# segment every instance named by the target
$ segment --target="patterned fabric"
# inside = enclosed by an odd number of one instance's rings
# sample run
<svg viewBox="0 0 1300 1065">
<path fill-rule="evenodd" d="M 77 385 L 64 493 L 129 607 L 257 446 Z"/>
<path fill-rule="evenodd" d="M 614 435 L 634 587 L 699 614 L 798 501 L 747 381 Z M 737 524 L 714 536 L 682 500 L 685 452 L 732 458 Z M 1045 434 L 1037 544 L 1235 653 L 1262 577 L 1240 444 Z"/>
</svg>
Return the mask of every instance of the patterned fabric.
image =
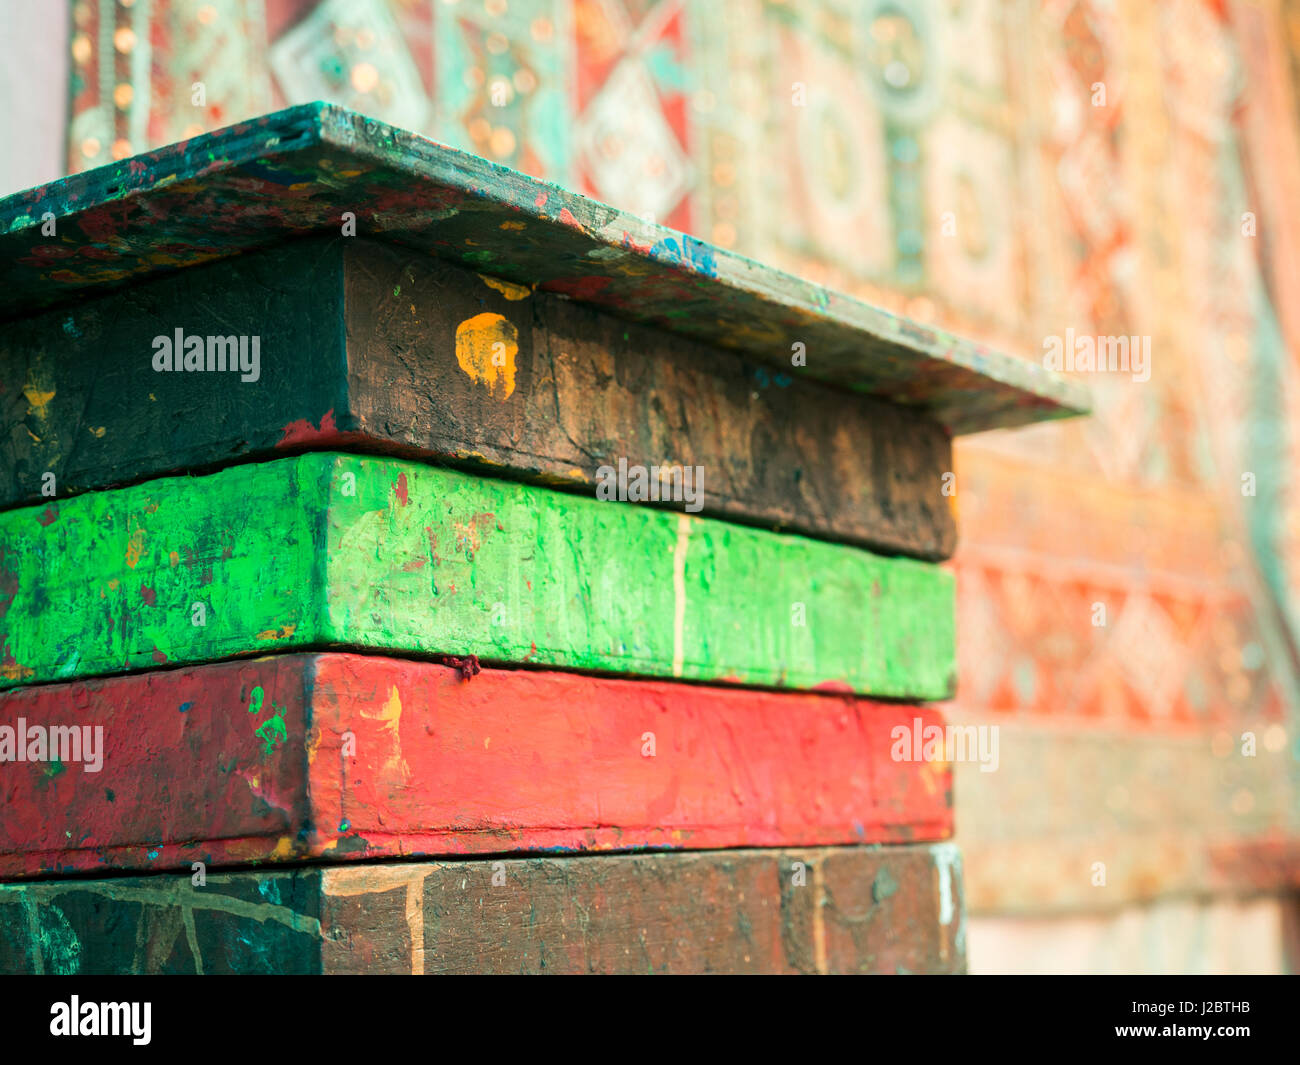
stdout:
<svg viewBox="0 0 1300 1065">
<path fill-rule="evenodd" d="M 1092 419 L 964 440 L 958 447 L 960 696 L 954 718 L 1005 723 L 1015 751 L 994 774 L 963 768 L 957 808 L 973 909 L 1104 905 L 1171 892 L 1296 882 L 1300 813 L 1300 727 L 1296 664 L 1300 613 L 1300 500 L 1291 487 L 1300 456 L 1300 390 L 1292 351 L 1300 351 L 1300 115 L 1300 0 L 322 0 L 74 0 L 74 101 L 68 161 L 75 171 L 288 103 L 332 99 L 915 317 L 1040 360 L 1049 336 L 1150 338 L 1150 375 L 1085 373 L 1097 410 Z M 1117 871 L 1106 890 L 1092 884 L 1095 861 Z"/>
</svg>

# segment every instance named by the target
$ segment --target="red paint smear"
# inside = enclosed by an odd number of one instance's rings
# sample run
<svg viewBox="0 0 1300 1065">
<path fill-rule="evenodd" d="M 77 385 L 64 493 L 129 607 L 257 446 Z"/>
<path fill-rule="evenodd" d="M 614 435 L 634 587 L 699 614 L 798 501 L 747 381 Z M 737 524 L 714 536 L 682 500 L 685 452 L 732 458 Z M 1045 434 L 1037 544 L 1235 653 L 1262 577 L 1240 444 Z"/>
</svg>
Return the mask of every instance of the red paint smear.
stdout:
<svg viewBox="0 0 1300 1065">
<path fill-rule="evenodd" d="M 156 593 L 154 589 L 148 586 L 141 586 L 141 596 L 145 604 L 151 606 L 156 605 Z"/>
<path fill-rule="evenodd" d="M 550 282 L 543 287 L 547 290 L 567 295 L 580 300 L 592 300 L 597 299 L 604 289 L 610 285 L 613 279 L 606 276 L 593 275 L 585 277 L 569 279 L 561 279 Z"/>
<path fill-rule="evenodd" d="M 820 693 L 844 694 L 853 695 L 853 688 L 848 684 L 842 681 L 828 680 L 814 685 L 810 690 Z"/>
<path fill-rule="evenodd" d="M 477 552 L 489 531 L 494 527 L 499 531 L 503 531 L 497 522 L 493 512 L 478 512 L 472 516 L 469 522 L 465 524 L 458 522 L 454 523 L 457 536 L 457 550 L 463 550 L 467 543 L 470 551 Z"/>
<path fill-rule="evenodd" d="M 558 215 L 558 219 L 562 224 L 580 230 L 584 229 L 567 208 L 562 208 Z"/>
<path fill-rule="evenodd" d="M 643 243 L 637 241 L 626 231 L 624 231 L 622 243 L 624 247 L 646 254 L 652 250 L 653 245 L 649 242 Z"/>
<path fill-rule="evenodd" d="M 43 526 L 49 526 L 58 518 L 58 510 L 53 505 L 49 505 L 38 517 L 39 524 Z"/>
<path fill-rule="evenodd" d="M 540 208 L 544 206 L 548 199 L 548 193 L 544 191 L 538 192 L 538 194 L 534 202 L 536 207 Z"/>
<path fill-rule="evenodd" d="M 305 419 L 300 419 L 284 426 L 282 439 L 276 443 L 276 447 L 286 447 L 295 445 L 326 441 L 332 439 L 337 432 L 333 408 L 324 415 L 318 428 Z"/>
<path fill-rule="evenodd" d="M 168 660 L 167 656 L 154 645 L 152 653 L 152 658 L 155 664 L 165 664 Z"/>
<path fill-rule="evenodd" d="M 401 506 L 406 506 L 408 502 L 408 488 L 407 479 L 405 473 L 400 473 L 394 488 L 395 493 L 398 501 Z"/>
<path fill-rule="evenodd" d="M 19 582 L 16 574 L 0 565 L 0 619 L 3 619 L 16 597 Z M 0 562 L 4 560 L 5 551 L 0 547 Z"/>
</svg>

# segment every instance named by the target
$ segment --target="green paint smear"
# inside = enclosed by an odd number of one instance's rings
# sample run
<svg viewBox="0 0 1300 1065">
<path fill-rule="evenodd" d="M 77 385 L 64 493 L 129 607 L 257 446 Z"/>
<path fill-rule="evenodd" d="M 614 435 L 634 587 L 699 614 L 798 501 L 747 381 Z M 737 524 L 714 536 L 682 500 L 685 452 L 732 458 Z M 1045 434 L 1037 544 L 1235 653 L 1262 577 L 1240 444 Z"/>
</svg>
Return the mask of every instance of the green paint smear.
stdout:
<svg viewBox="0 0 1300 1065">
<path fill-rule="evenodd" d="M 825 683 L 866 694 L 925 699 L 950 697 L 954 673 L 953 578 L 936 565 L 627 503 L 611 502 L 399 460 L 313 453 L 266 463 L 237 466 L 206 477 L 161 479 L 128 488 L 84 494 L 61 502 L 59 522 L 39 524 L 40 506 L 0 512 L 0 558 L 17 579 L 13 601 L 0 624 L 0 687 L 153 667 L 155 647 L 175 664 L 329 644 L 404 653 L 475 655 L 485 660 L 801 689 Z M 677 637 L 674 561 L 684 545 L 683 618 Z M 209 626 L 191 626 L 188 606 L 200 597 L 209 604 Z M 405 474 L 409 504 L 397 503 L 390 486 Z M 794 603 L 805 604 L 806 626 L 792 624 Z M 156 606 L 142 608 L 140 588 L 155 589 Z M 262 696 L 255 689 L 248 711 L 259 712 Z"/>
<path fill-rule="evenodd" d="M 263 753 L 270 755 L 276 747 L 287 741 L 287 730 L 283 715 L 283 707 L 272 707 L 279 712 L 265 721 L 254 733 L 264 741 Z"/>
<path fill-rule="evenodd" d="M 255 730 L 255 734 L 264 741 L 264 754 L 271 754 L 275 747 L 287 741 L 287 729 L 284 719 L 285 707 L 272 702 L 271 708 L 274 713 Z M 264 689 L 257 685 L 250 693 L 249 713 L 257 714 L 262 710 L 264 701 Z"/>
</svg>

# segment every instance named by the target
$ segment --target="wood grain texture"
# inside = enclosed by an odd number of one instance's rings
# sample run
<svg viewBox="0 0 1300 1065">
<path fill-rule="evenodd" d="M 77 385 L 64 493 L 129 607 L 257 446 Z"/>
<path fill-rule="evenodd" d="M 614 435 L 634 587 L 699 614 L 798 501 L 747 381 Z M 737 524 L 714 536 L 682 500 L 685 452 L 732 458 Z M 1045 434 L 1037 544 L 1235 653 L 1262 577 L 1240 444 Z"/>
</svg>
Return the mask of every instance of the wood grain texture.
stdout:
<svg viewBox="0 0 1300 1065">
<path fill-rule="evenodd" d="M 367 434 L 388 433 L 401 444 L 422 448 L 433 426 L 440 454 L 593 493 L 599 466 L 679 464 L 703 468 L 704 513 L 925 559 L 947 558 L 956 545 L 951 499 L 942 495 L 943 474 L 952 469 L 951 442 L 941 425 L 916 411 L 832 388 L 742 359 L 726 349 L 624 321 L 542 291 L 500 290 L 499 282 L 402 249 L 351 243 L 346 248 L 349 391 L 358 423 Z M 459 324 L 482 312 L 499 314 L 514 326 L 520 339 L 511 396 L 476 381 L 456 365 L 454 338 Z"/>
<path fill-rule="evenodd" d="M 295 107 L 0 200 L 0 318 L 8 319 L 167 269 L 191 266 L 313 231 L 340 232 L 344 212 L 353 212 L 360 235 L 380 237 L 522 285 L 534 285 L 692 339 L 728 347 L 780 370 L 923 409 L 956 434 L 1082 413 L 1088 407 L 1085 389 L 1030 362 L 904 319 L 557 187 L 327 103 Z M 792 344 L 806 345 L 806 367 L 792 367 Z M 55 216 L 57 239 L 41 233 L 45 213 Z"/>
<path fill-rule="evenodd" d="M 205 469 L 294 449 L 336 447 L 402 454 L 594 494 L 598 467 L 618 464 L 702 466 L 703 513 L 916 557 L 947 558 L 955 546 L 955 523 L 941 484 L 952 465 L 950 438 L 938 423 L 917 412 L 748 363 L 732 352 L 617 319 L 547 293 L 509 284 L 419 253 L 361 240 L 317 237 L 239 256 L 10 324 L 0 335 L 0 378 L 22 385 L 0 392 L 0 506 L 42 502 L 52 473 L 57 497 L 184 470 Z M 259 379 L 247 383 L 231 372 L 155 372 L 152 341 L 181 327 L 187 335 L 260 337 Z M 464 325 L 487 313 L 507 323 L 517 341 L 508 396 L 461 364 L 456 340 Z"/>
<path fill-rule="evenodd" d="M 642 507 L 620 505 L 393 459 L 313 453 L 268 463 L 238 466 L 207 477 L 163 479 L 0 515 L 0 687 L 324 645 L 425 654 L 475 655 L 488 661 L 799 689 L 818 688 L 923 700 L 947 698 L 953 687 L 954 642 L 952 577 L 934 565 Z"/>
<path fill-rule="evenodd" d="M 942 840 L 952 832 L 951 766 L 944 762 L 895 762 L 891 756 L 893 728 L 943 724 L 939 711 L 837 696 L 763 692 L 530 671 L 485 670 L 467 681 L 458 670 L 433 663 L 349 654 L 285 655 L 11 691 L 0 696 L 0 728 L 104 727 L 99 769 L 45 762 L 5 764 L 0 782 L 0 878 L 14 878 L 113 869 L 182 870 L 198 859 L 214 868 L 252 862 L 571 850 L 815 845 Z"/>
<path fill-rule="evenodd" d="M 966 969 L 960 854 L 950 843 L 898 847 L 731 851 L 391 864 L 212 874 L 197 888 L 188 874 L 0 885 L 0 973 L 611 973 L 960 973 Z"/>
</svg>

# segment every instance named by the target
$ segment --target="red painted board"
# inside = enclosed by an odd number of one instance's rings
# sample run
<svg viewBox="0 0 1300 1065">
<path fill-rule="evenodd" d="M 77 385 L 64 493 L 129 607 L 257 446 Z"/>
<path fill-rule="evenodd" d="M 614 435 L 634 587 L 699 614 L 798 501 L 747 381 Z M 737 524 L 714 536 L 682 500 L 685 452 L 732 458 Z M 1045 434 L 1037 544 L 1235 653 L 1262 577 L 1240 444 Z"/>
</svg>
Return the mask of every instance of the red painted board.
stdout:
<svg viewBox="0 0 1300 1065">
<path fill-rule="evenodd" d="M 0 763 L 0 877 L 13 878 L 108 869 L 169 869 L 309 858 L 341 859 L 553 851 L 790 846 L 943 840 L 952 835 L 951 772 L 947 763 L 893 761 L 891 728 L 942 723 L 938 711 L 827 694 L 780 693 L 534 671 L 485 670 L 465 680 L 460 670 L 431 662 L 349 654 L 296 654 L 15 690 L 0 695 L 0 727 L 102 726 L 101 767 L 92 773 L 88 761 Z"/>
</svg>

